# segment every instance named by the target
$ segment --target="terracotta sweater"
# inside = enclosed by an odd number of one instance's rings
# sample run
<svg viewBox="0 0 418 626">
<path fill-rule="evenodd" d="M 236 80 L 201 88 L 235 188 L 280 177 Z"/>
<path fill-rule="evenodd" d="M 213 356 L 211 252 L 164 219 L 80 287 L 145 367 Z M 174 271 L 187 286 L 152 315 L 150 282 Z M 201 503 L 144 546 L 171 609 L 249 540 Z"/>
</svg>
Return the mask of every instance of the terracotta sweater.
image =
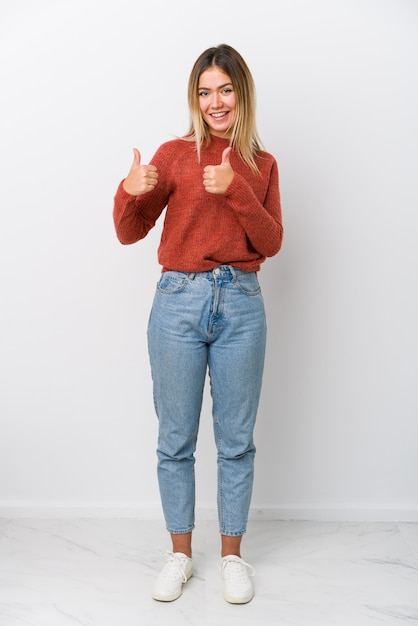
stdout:
<svg viewBox="0 0 418 626">
<path fill-rule="evenodd" d="M 163 271 L 171 270 L 194 272 L 210 270 L 219 265 L 231 265 L 248 272 L 259 270 L 262 262 L 268 257 L 275 255 L 281 247 L 283 234 L 277 164 L 273 156 L 265 152 L 260 152 L 256 160 L 262 176 L 252 173 L 233 149 L 230 155 L 230 162 L 234 172 L 234 177 L 225 194 L 220 195 L 207 192 L 203 185 L 203 170 L 206 165 L 219 165 L 222 160 L 222 152 L 230 144 L 226 139 L 214 137 L 210 147 L 202 149 L 200 164 L 197 158 L 194 143 L 178 139 L 162 144 L 150 162 L 157 167 L 159 179 L 154 190 L 140 196 L 132 196 L 124 190 L 121 181 L 115 196 L 113 216 L 117 237 L 122 244 L 132 244 L 145 237 L 163 211 L 167 207 L 158 255 L 158 259 Z"/>
</svg>

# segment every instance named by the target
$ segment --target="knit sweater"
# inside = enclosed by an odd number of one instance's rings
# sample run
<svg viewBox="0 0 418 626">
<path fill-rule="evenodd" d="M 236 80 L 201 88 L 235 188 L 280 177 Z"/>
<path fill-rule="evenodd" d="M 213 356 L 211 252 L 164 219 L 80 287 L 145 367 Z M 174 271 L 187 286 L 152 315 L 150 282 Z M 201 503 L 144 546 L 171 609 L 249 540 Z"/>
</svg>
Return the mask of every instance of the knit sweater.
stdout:
<svg viewBox="0 0 418 626">
<path fill-rule="evenodd" d="M 115 195 L 113 216 L 117 237 L 122 244 L 132 244 L 145 237 L 166 207 L 166 211 L 158 254 L 158 259 L 163 271 L 174 270 L 188 272 L 197 272 L 210 270 L 219 265 L 230 265 L 249 272 L 259 270 L 262 262 L 268 257 L 275 255 L 281 247 L 283 234 L 277 163 L 273 156 L 261 150 L 255 158 L 261 175 L 253 173 L 234 150 L 230 153 L 230 162 L 235 175 L 224 194 L 209 193 L 203 185 L 203 171 L 206 165 L 217 165 L 221 164 L 223 151 L 229 144 L 229 140 L 213 136 L 210 147 L 202 148 L 199 164 L 194 142 L 176 139 L 163 143 L 150 161 L 158 169 L 158 184 L 153 190 L 139 196 L 132 196 L 124 190 L 122 180 Z"/>
</svg>

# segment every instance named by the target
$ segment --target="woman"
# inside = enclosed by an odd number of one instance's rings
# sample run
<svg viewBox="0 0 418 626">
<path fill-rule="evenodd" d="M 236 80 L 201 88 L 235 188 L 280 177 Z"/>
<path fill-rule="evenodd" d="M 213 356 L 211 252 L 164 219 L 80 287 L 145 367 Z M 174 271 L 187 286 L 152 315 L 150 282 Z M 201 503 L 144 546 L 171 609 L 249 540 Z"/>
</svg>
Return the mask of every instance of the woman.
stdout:
<svg viewBox="0 0 418 626">
<path fill-rule="evenodd" d="M 277 164 L 273 156 L 262 150 L 255 123 L 255 90 L 252 76 L 242 56 L 233 48 L 225 44 L 205 50 L 195 62 L 189 79 L 188 96 L 191 124 L 186 136 L 163 143 L 149 164 L 141 164 L 139 151 L 134 148 L 134 160 L 128 175 L 120 184 L 115 197 L 114 220 L 117 236 L 122 244 L 132 244 L 145 237 L 163 211 L 167 207 L 158 255 L 162 271 L 157 287 L 148 326 L 148 341 L 155 406 L 159 422 L 158 449 L 158 478 L 163 510 L 173 549 L 154 586 L 153 598 L 162 601 L 173 601 L 181 595 L 183 585 L 192 576 L 192 536 L 195 501 L 194 459 L 206 372 L 209 371 L 215 439 L 218 453 L 218 511 L 221 540 L 221 565 L 224 598 L 230 603 L 247 603 L 253 598 L 252 569 L 241 557 L 241 540 L 246 528 L 251 498 L 255 449 L 253 435 L 262 381 L 266 333 L 264 306 L 257 277 L 261 262 L 279 252 L 283 236 Z"/>
</svg>

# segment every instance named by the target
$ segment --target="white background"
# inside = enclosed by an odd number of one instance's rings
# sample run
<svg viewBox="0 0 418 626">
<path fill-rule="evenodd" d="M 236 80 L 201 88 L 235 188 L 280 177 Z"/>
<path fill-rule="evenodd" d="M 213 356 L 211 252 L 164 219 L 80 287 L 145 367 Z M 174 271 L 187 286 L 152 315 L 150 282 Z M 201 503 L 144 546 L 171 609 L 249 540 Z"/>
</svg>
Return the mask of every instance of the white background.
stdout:
<svg viewBox="0 0 418 626">
<path fill-rule="evenodd" d="M 0 7 L 0 168 L 1 214 L 0 237 L 0 382 L 1 388 L 0 507 L 4 514 L 47 512 L 160 515 L 155 466 L 156 428 L 146 342 L 147 319 L 160 269 L 156 255 L 161 223 L 140 244 L 124 247 L 116 239 L 112 221 L 113 195 L 132 162 L 132 147 L 138 147 L 146 163 L 161 143 L 188 130 L 187 81 L 194 60 L 207 47 L 226 42 L 238 49 L 250 65 L 257 87 L 259 131 L 267 150 L 276 156 L 280 170 L 285 236 L 282 251 L 263 265 L 260 277 L 268 313 L 269 339 L 263 393 L 256 433 L 257 455 L 253 510 L 273 515 L 418 519 L 417 284 L 417 220 L 418 2 L 414 0 L 233 0 L 229 2 L 103 0 L 2 0 Z M 212 437 L 209 395 L 206 391 L 197 456 L 197 489 L 199 512 L 215 509 L 216 455 Z"/>
</svg>

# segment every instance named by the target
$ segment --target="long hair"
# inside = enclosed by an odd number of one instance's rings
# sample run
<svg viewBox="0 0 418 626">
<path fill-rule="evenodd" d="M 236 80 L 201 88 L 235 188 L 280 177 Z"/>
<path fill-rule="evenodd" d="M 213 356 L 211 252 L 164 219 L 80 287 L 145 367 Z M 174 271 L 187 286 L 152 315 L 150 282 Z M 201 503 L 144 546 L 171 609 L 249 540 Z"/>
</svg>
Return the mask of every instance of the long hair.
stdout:
<svg viewBox="0 0 418 626">
<path fill-rule="evenodd" d="M 228 45 L 222 44 L 215 47 L 209 48 L 200 55 L 193 66 L 188 83 L 188 101 L 190 117 L 190 128 L 184 139 L 195 141 L 199 160 L 201 150 L 203 145 L 210 145 L 211 141 L 210 129 L 204 120 L 200 108 L 198 87 L 201 74 L 208 69 L 215 66 L 219 68 L 230 77 L 236 98 L 236 113 L 231 130 L 231 143 L 245 163 L 255 172 L 259 172 L 255 159 L 256 153 L 263 148 L 257 132 L 255 111 L 256 107 L 255 87 L 252 75 L 244 59 L 235 49 Z"/>
</svg>

